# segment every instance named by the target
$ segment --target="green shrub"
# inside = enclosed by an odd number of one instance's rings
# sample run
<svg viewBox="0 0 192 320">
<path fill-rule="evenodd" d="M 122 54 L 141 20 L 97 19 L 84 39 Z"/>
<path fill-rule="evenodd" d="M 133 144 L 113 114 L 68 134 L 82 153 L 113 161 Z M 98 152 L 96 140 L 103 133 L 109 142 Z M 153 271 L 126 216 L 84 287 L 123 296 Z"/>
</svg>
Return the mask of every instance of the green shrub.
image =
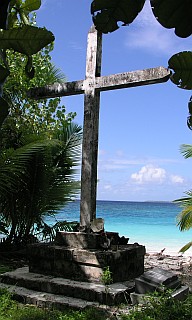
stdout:
<svg viewBox="0 0 192 320">
<path fill-rule="evenodd" d="M 174 299 L 170 297 L 169 293 L 165 293 L 160 296 L 155 295 L 151 296 L 150 300 L 146 306 L 139 306 L 134 309 L 129 315 L 123 315 L 121 316 L 122 320 L 192 320 L 192 295 L 189 295 L 187 299 L 184 301 L 179 301 Z"/>
<path fill-rule="evenodd" d="M 106 267 L 105 267 L 101 276 L 101 281 L 104 285 L 108 285 L 112 283 L 113 283 L 112 273 L 109 268 L 109 266 L 108 266 Z"/>
<path fill-rule="evenodd" d="M 0 289 L 0 320 L 9 319 L 7 318 L 12 318 L 12 316 L 15 312 L 17 310 L 17 306 L 16 302 L 12 300 L 12 296 L 11 295 L 8 291 L 4 289 Z"/>
</svg>

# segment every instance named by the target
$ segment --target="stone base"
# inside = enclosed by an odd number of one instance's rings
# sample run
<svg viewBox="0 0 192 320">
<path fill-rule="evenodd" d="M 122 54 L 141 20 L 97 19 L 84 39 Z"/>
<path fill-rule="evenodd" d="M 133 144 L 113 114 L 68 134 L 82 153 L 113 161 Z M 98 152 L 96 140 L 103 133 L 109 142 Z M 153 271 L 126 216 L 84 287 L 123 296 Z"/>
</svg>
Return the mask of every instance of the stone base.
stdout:
<svg viewBox="0 0 192 320">
<path fill-rule="evenodd" d="M 139 276 L 144 272 L 144 263 L 145 247 L 138 244 L 130 244 L 118 247 L 116 251 L 109 250 L 105 251 L 100 249 L 89 249 L 89 250 L 77 248 L 72 248 L 54 244 L 55 243 L 45 244 L 34 244 L 29 246 L 29 271 L 32 272 L 56 276 L 79 281 L 97 282 L 101 283 L 101 277 L 106 267 L 109 267 L 109 269 L 112 273 L 113 282 L 119 282 L 129 280 Z"/>
<path fill-rule="evenodd" d="M 28 272 L 28 267 L 23 267 L 10 272 L 6 272 L 0 276 L 0 288 L 12 288 L 19 295 L 25 299 L 32 295 L 33 297 L 45 297 L 52 293 L 52 300 L 54 300 L 55 296 L 60 297 L 60 300 L 66 305 L 67 298 L 75 306 L 85 305 L 90 306 L 93 304 L 98 305 L 117 305 L 130 301 L 129 294 L 134 291 L 134 281 L 127 281 L 123 283 L 117 283 L 111 284 L 106 288 L 104 284 L 77 281 L 51 276 Z M 36 303 L 37 299 L 32 301 L 32 303 Z M 29 302 L 28 298 L 26 302 Z"/>
</svg>

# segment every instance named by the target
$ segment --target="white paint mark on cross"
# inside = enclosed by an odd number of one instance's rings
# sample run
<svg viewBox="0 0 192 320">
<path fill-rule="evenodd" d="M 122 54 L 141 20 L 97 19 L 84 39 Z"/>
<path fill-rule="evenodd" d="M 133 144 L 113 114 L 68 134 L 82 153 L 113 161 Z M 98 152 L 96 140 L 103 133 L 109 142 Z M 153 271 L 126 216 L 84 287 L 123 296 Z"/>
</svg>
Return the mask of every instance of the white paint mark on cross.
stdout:
<svg viewBox="0 0 192 320">
<path fill-rule="evenodd" d="M 170 78 L 170 71 L 163 67 L 152 68 L 148 69 L 122 73 L 108 76 L 101 76 L 102 39 L 102 35 L 97 32 L 94 26 L 92 26 L 88 34 L 86 72 L 85 80 L 83 80 L 51 85 L 40 88 L 30 89 L 29 96 L 35 99 L 57 97 L 75 95 L 84 93 L 84 115 L 83 136 L 82 159 L 81 182 L 81 196 L 80 219 L 80 225 L 89 231 L 90 223 L 91 221 L 96 218 L 96 200 L 97 178 L 98 139 L 99 121 L 100 93 L 102 91 L 140 86 L 165 82 Z"/>
</svg>

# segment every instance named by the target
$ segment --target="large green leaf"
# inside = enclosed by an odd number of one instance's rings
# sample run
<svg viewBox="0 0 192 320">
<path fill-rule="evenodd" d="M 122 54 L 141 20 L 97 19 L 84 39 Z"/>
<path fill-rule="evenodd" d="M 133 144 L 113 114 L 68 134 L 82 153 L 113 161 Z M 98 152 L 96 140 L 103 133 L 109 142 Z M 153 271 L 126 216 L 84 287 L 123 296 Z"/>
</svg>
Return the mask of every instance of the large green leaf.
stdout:
<svg viewBox="0 0 192 320">
<path fill-rule="evenodd" d="M 91 6 L 91 13 L 93 17 L 93 21 L 97 30 L 104 33 L 113 32 L 119 28 L 118 23 L 120 21 L 125 25 L 130 24 L 136 17 L 142 9 L 146 0 L 93 0 Z"/>
<path fill-rule="evenodd" d="M 42 28 L 38 28 L 33 26 L 26 25 L 21 28 L 14 28 L 10 30 L 0 30 L 0 49 L 13 49 L 13 50 L 26 55 L 30 56 L 38 52 L 39 51 L 44 47 L 53 41 L 54 41 L 54 36 L 51 32 L 47 30 Z"/>
<path fill-rule="evenodd" d="M 174 72 L 171 77 L 171 81 L 179 87 L 179 88 L 191 90 L 192 88 L 192 51 L 183 51 L 185 52 L 181 52 L 174 55 L 169 59 L 168 64 L 169 68 L 174 70 Z"/>
<path fill-rule="evenodd" d="M 150 0 L 151 4 L 152 10 L 159 23 L 166 28 L 175 28 L 175 34 L 180 37 L 184 38 L 189 37 L 192 33 L 192 1 L 190 0 Z"/>
<path fill-rule="evenodd" d="M 28 12 L 34 11 L 39 9 L 41 5 L 41 0 L 27 0 L 22 4 L 21 8 Z"/>
<path fill-rule="evenodd" d="M 4 83 L 5 80 L 10 73 L 9 70 L 1 65 L 0 66 L 0 84 Z"/>
<path fill-rule="evenodd" d="M 9 106 L 7 102 L 1 97 L 0 98 L 0 128 L 1 126 L 8 114 L 9 110 Z"/>
</svg>

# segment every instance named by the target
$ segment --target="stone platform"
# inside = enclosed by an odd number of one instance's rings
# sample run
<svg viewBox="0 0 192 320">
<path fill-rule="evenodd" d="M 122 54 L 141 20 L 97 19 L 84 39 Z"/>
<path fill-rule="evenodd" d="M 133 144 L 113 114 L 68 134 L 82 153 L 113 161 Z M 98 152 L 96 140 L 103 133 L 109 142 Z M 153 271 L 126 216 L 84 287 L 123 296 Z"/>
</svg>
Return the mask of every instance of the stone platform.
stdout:
<svg viewBox="0 0 192 320">
<path fill-rule="evenodd" d="M 120 244 L 128 241 L 124 237 L 119 238 L 118 233 L 109 232 L 104 234 L 75 232 L 58 232 L 56 239 L 54 243 L 36 243 L 29 246 L 28 250 L 29 268 L 22 268 L 1 275 L 0 284 L 0 288 L 6 288 L 13 293 L 16 298 L 25 303 L 35 304 L 39 306 L 52 307 L 61 309 L 67 306 L 73 308 L 82 309 L 88 307 L 101 307 L 107 305 L 114 305 L 128 302 L 130 298 L 130 294 L 134 289 L 134 278 L 140 276 L 144 271 L 144 263 L 145 247 L 138 244 Z M 105 272 L 105 268 L 109 268 L 112 277 L 113 283 L 107 285 L 103 283 L 102 276 Z"/>
<path fill-rule="evenodd" d="M 56 239 L 56 243 L 39 243 L 30 245 L 29 256 L 29 271 L 32 272 L 62 277 L 68 279 L 79 281 L 93 282 L 102 283 L 101 278 L 104 270 L 107 266 L 112 274 L 113 282 L 120 282 L 132 279 L 140 275 L 144 272 L 144 263 L 145 247 L 141 245 L 137 244 L 118 245 L 115 240 L 112 248 L 116 250 L 109 249 L 105 251 L 99 244 L 100 235 L 94 234 L 86 234 L 75 232 L 60 232 Z"/>
</svg>

